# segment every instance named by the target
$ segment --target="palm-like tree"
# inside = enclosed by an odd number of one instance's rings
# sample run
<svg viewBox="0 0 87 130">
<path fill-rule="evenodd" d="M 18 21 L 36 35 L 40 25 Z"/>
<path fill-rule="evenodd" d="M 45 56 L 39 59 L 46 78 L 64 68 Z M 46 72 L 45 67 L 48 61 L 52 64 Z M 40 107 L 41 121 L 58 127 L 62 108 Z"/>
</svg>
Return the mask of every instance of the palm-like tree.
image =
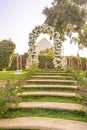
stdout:
<svg viewBox="0 0 87 130">
<path fill-rule="evenodd" d="M 71 39 L 71 43 L 79 44 L 78 45 L 78 49 L 81 50 L 79 49 L 83 50 L 85 46 L 86 49 L 87 47 L 87 25 L 84 25 L 76 38 L 74 35 Z"/>
</svg>

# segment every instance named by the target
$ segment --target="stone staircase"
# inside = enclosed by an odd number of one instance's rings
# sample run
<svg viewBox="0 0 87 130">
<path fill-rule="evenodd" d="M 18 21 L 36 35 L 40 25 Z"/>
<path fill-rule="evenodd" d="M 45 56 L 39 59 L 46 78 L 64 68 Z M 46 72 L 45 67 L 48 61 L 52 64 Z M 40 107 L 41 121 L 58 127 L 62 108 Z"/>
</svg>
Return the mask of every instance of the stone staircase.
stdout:
<svg viewBox="0 0 87 130">
<path fill-rule="evenodd" d="M 50 71 L 43 71 L 39 72 L 36 76 L 32 76 L 29 80 L 26 80 L 26 84 L 22 87 L 23 91 L 21 94 L 17 94 L 22 97 L 22 102 L 18 104 L 20 109 L 24 108 L 25 110 L 30 109 L 46 109 L 55 111 L 57 110 L 74 111 L 79 111 L 82 109 L 82 105 L 77 103 L 78 102 L 73 103 L 71 100 L 71 102 L 67 102 L 71 98 L 76 99 L 76 95 L 75 91 L 76 87 L 76 80 L 75 82 L 71 74 L 65 71 L 59 71 L 51 70 L 53 71 L 48 70 Z M 7 129 L 27 129 L 45 130 L 87 130 L 87 123 L 79 121 L 74 121 L 66 119 L 59 119 L 43 117 L 34 117 L 25 117 L 25 115 L 22 117 L 20 117 L 12 119 L 1 119 L 0 122 L 0 128 Z M 56 103 L 54 99 L 55 97 L 59 99 L 64 98 L 65 98 L 66 101 L 56 101 Z M 52 98 L 53 98 L 51 102 L 48 98 L 45 100 L 47 101 L 42 100 L 41 97 L 49 97 L 49 99 Z M 28 100 L 26 101 L 25 102 L 25 97 Z M 33 96 L 35 100 L 32 100 Z M 31 97 L 31 101 L 30 99 Z M 40 98 L 40 102 L 39 100 Z M 68 100 L 66 100 L 67 98 Z"/>
</svg>

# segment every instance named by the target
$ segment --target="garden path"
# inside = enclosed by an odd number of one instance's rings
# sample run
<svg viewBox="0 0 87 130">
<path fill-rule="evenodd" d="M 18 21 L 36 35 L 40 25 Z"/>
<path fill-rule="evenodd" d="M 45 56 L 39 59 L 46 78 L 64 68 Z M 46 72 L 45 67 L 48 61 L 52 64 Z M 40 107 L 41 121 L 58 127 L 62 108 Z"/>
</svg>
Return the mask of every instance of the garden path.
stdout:
<svg viewBox="0 0 87 130">
<path fill-rule="evenodd" d="M 26 110 L 32 108 L 37 109 L 35 108 L 42 109 L 47 109 L 55 111 L 56 110 L 66 110 L 72 113 L 73 111 L 77 111 L 78 112 L 82 109 L 82 105 L 77 103 L 69 102 L 66 99 L 67 98 L 75 98 L 76 96 L 75 92 L 76 86 L 76 80 L 75 82 L 71 74 L 65 71 L 52 71 L 48 70 L 50 71 L 43 71 L 39 72 L 36 76 L 32 76 L 29 80 L 26 80 L 26 84 L 22 87 L 23 91 L 21 95 L 19 96 L 24 97 L 24 98 L 21 103 L 19 103 L 19 109 L 24 108 L 26 112 Z M 37 117 L 33 117 L 33 113 L 31 117 L 23 115 L 19 117 L 10 119 L 0 119 L 0 128 L 5 129 L 24 129 L 49 130 L 87 130 L 87 122 L 77 121 L 75 119 L 71 120 L 70 115 L 65 119 L 59 119 L 57 117 L 52 118 L 48 118 L 42 114 L 40 114 L 44 117 L 37 115 Z M 45 100 L 47 101 L 43 101 L 42 98 L 39 102 L 39 100 L 41 97 L 42 96 L 48 96 L 50 99 L 53 95 L 53 100 L 54 98 L 55 97 L 60 98 L 60 99 L 64 97 L 65 99 L 67 101 L 60 102 L 56 101 L 48 101 L 48 99 Z M 30 96 L 35 99 L 37 98 L 37 103 L 34 99 L 33 101 L 28 100 L 29 99 L 30 99 Z M 28 102 L 24 101 L 26 97 L 27 99 L 27 101 Z M 54 89 L 54 91 L 50 90 L 53 89 Z M 40 98 L 38 100 L 37 96 L 38 97 Z M 66 89 L 66 93 L 65 91 Z M 57 90 L 59 91 L 56 91 Z M 50 115 L 50 112 L 49 113 Z M 62 115 L 61 116 L 62 118 Z"/>
</svg>

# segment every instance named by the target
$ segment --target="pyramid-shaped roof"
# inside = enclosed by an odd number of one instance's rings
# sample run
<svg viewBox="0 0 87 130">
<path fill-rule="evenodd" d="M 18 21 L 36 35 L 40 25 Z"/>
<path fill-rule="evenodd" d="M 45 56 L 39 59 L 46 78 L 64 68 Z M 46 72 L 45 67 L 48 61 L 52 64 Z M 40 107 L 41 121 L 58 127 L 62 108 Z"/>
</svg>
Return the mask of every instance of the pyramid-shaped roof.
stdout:
<svg viewBox="0 0 87 130">
<path fill-rule="evenodd" d="M 37 44 L 36 50 L 38 54 L 40 51 L 46 50 L 48 47 L 48 49 L 52 48 L 53 45 L 45 38 L 44 38 L 40 40 Z"/>
</svg>

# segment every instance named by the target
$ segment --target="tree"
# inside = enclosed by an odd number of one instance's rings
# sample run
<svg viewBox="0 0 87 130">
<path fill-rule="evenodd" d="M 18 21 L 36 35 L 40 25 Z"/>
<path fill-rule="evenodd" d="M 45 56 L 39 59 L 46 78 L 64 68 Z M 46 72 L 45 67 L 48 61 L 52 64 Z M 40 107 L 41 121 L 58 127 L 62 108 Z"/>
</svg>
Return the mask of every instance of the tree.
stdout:
<svg viewBox="0 0 87 130">
<path fill-rule="evenodd" d="M 45 23 L 49 24 L 51 26 L 55 27 L 58 32 L 60 32 L 60 37 L 63 42 L 65 39 L 65 34 L 69 36 L 70 37 L 72 36 L 72 32 L 77 32 L 79 36 L 80 39 L 81 35 L 81 31 L 86 22 L 87 14 L 87 7 L 86 9 L 87 0 L 54 0 L 51 7 L 50 8 L 46 7 L 43 11 L 43 15 L 44 13 L 46 17 Z M 87 40 L 87 37 L 86 38 Z"/>
<path fill-rule="evenodd" d="M 12 54 L 13 54 L 15 48 L 15 44 L 10 40 L 3 40 L 1 41 L 0 42 L 0 67 L 1 69 L 9 67 L 11 63 Z"/>
<path fill-rule="evenodd" d="M 74 36 L 73 38 L 72 36 L 71 43 L 78 43 L 78 48 L 83 50 L 85 46 L 87 49 L 87 25 L 84 25 L 81 30 L 80 35 L 77 37 Z M 80 47 L 79 48 L 79 46 L 80 46 Z"/>
</svg>

